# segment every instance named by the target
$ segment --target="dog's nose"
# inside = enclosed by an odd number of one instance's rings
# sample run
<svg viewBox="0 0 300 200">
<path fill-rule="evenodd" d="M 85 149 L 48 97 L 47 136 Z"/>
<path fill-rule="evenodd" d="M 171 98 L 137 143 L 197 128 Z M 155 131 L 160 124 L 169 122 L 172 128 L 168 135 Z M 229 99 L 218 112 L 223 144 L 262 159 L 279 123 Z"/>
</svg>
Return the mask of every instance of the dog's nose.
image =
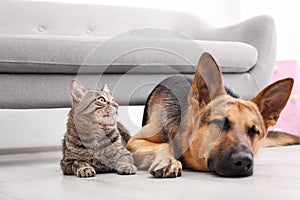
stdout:
<svg viewBox="0 0 300 200">
<path fill-rule="evenodd" d="M 245 152 L 240 152 L 232 154 L 231 159 L 232 167 L 236 175 L 237 174 L 242 176 L 245 175 L 252 175 L 253 171 L 253 157 L 251 153 Z"/>
</svg>

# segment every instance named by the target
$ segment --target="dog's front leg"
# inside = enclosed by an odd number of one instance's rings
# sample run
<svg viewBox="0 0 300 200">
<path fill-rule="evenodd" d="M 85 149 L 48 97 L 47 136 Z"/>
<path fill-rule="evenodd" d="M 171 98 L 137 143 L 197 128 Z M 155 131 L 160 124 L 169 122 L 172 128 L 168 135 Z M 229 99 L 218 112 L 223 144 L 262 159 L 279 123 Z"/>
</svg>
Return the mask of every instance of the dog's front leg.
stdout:
<svg viewBox="0 0 300 200">
<path fill-rule="evenodd" d="M 134 137 L 129 140 L 127 147 L 132 153 L 134 158 L 135 162 L 139 169 L 149 169 L 150 173 L 155 177 L 160 178 L 171 178 L 181 176 L 182 166 L 181 162 L 175 159 L 173 150 L 168 143 L 158 143 L 152 142 L 146 139 L 143 139 Z"/>
</svg>

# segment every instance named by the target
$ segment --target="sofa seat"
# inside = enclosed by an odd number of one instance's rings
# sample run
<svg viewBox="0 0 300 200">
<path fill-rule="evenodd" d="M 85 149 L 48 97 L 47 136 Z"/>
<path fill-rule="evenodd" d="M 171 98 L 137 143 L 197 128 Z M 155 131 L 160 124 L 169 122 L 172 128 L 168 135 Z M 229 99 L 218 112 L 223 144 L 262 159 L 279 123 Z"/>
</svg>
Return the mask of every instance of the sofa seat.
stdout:
<svg viewBox="0 0 300 200">
<path fill-rule="evenodd" d="M 257 62 L 257 49 L 248 44 L 240 42 L 222 41 L 212 41 L 185 39 L 178 39 L 176 36 L 167 38 L 154 38 L 134 36 L 126 34 L 125 36 L 121 34 L 120 37 L 116 36 L 112 38 L 104 37 L 87 38 L 81 37 L 76 38 L 50 37 L 36 37 L 32 36 L 24 37 L 0 37 L 0 73 L 14 72 L 15 73 L 62 73 L 66 74 L 89 73 L 106 73 L 113 74 L 134 73 L 179 74 L 177 73 L 189 74 L 194 73 L 200 56 L 204 51 L 208 51 L 213 55 L 220 66 L 223 73 L 243 73 L 249 71 Z"/>
</svg>

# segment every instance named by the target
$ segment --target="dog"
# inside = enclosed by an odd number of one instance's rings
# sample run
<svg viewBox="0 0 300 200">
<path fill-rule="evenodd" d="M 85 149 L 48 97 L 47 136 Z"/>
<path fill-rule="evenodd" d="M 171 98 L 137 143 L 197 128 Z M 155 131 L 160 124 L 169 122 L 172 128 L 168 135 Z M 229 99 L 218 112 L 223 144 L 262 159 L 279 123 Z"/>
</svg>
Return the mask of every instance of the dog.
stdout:
<svg viewBox="0 0 300 200">
<path fill-rule="evenodd" d="M 193 80 L 183 76 L 176 76 L 168 78 L 155 87 L 149 96 L 145 106 L 142 129 L 130 139 L 126 148 L 133 153 L 134 159 L 139 169 L 149 170 L 154 177 L 161 178 L 171 178 L 181 176 L 183 168 L 205 172 L 209 171 L 224 177 L 245 177 L 253 174 L 253 159 L 260 147 L 294 144 L 300 144 L 299 137 L 278 132 L 269 132 L 270 136 L 268 138 L 268 127 L 275 125 L 280 113 L 287 103 L 293 87 L 293 79 L 287 78 L 276 82 L 263 89 L 257 96 L 250 100 L 244 100 L 240 99 L 224 86 L 220 69 L 215 60 L 209 53 L 205 52 L 200 59 Z"/>
</svg>

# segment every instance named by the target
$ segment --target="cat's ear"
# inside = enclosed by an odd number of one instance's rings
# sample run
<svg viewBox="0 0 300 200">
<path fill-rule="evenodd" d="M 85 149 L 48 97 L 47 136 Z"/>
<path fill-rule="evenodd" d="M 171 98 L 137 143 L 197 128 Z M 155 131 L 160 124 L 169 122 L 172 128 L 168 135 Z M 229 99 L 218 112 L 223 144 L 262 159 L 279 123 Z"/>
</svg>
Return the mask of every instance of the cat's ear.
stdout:
<svg viewBox="0 0 300 200">
<path fill-rule="evenodd" d="M 71 88 L 71 94 L 73 98 L 76 102 L 80 102 L 81 101 L 83 97 L 88 91 L 80 82 L 76 80 L 72 80 L 70 90 Z"/>
<path fill-rule="evenodd" d="M 110 91 L 107 85 L 108 84 L 105 84 L 102 89 L 102 91 L 106 92 L 107 93 L 111 92 Z"/>
</svg>

